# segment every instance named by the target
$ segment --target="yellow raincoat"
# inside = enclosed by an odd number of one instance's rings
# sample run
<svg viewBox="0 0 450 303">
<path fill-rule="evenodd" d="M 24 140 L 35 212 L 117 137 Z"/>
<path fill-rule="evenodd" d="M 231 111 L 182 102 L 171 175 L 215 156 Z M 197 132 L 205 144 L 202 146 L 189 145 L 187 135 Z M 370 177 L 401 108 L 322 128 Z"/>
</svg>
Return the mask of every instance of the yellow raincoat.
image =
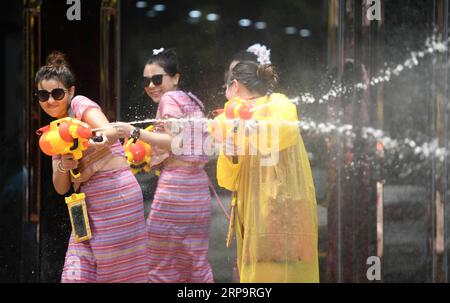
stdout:
<svg viewBox="0 0 450 303">
<path fill-rule="evenodd" d="M 237 244 L 237 257 L 240 282 L 319 282 L 317 243 L 317 209 L 314 185 L 310 165 L 301 135 L 296 123 L 285 123 L 281 121 L 298 122 L 296 107 L 283 94 L 272 94 L 257 99 L 252 119 L 258 121 L 258 132 L 245 131 L 241 123 L 234 131 L 241 135 L 245 134 L 243 143 L 246 152 L 238 157 L 238 162 L 234 165 L 231 157 L 221 154 L 217 163 L 217 179 L 220 186 L 234 192 L 232 204 L 236 206 L 235 225 Z M 270 163 L 267 147 L 271 145 L 278 157 Z M 216 118 L 216 132 L 218 124 L 227 122 L 224 112 Z M 235 98 L 230 101 L 246 102 Z M 261 129 L 264 124 L 269 126 Z"/>
</svg>

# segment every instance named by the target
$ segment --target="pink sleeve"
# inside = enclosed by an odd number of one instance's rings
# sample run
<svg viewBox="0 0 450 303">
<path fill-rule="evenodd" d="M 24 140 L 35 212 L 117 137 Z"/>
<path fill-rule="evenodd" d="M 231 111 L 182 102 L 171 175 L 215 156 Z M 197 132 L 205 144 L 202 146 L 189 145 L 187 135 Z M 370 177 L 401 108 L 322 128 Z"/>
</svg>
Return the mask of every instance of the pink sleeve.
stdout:
<svg viewBox="0 0 450 303">
<path fill-rule="evenodd" d="M 84 114 L 87 109 L 92 108 L 97 108 L 101 110 L 100 106 L 96 103 L 88 98 L 84 96 L 78 96 L 74 97 L 71 102 L 71 107 L 74 114 L 77 119 L 82 120 Z"/>
<path fill-rule="evenodd" d="M 170 95 L 166 94 L 161 98 L 158 109 L 158 115 L 161 119 L 170 118 L 182 118 L 185 116 L 182 110 L 181 106 L 173 96 L 169 94 Z"/>
</svg>

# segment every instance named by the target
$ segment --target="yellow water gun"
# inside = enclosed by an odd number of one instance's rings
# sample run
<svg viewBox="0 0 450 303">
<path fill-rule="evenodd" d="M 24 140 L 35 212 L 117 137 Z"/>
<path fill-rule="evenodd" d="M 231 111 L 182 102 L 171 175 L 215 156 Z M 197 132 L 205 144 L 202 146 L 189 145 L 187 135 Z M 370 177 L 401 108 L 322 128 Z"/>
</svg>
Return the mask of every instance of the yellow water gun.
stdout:
<svg viewBox="0 0 450 303">
<path fill-rule="evenodd" d="M 83 151 L 88 148 L 88 142 L 92 135 L 92 129 L 85 123 L 72 117 L 68 117 L 60 119 L 51 122 L 50 124 L 39 129 L 36 133 L 41 136 L 39 140 L 39 144 L 40 148 L 44 154 L 52 156 L 68 154 L 72 154 L 75 160 L 80 159 L 83 155 Z M 77 168 L 76 168 L 70 171 L 72 175 L 75 179 L 81 175 Z M 93 140 L 97 142 L 102 141 L 102 137 L 94 137 Z"/>
</svg>

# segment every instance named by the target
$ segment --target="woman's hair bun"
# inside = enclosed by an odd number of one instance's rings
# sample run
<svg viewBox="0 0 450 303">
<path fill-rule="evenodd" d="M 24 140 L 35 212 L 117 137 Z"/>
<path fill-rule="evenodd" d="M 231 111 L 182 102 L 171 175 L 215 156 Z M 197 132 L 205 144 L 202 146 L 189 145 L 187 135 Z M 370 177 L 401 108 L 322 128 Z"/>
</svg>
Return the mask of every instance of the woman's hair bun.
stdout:
<svg viewBox="0 0 450 303">
<path fill-rule="evenodd" d="M 276 70 L 275 66 L 274 66 L 270 64 L 262 64 L 258 66 L 256 74 L 256 75 L 259 80 L 266 84 L 269 88 L 273 88 L 277 85 L 279 77 L 278 73 Z"/>
<path fill-rule="evenodd" d="M 175 48 L 170 48 L 165 50 L 160 54 L 164 54 L 165 56 L 173 58 L 177 58 L 177 54 Z"/>
<path fill-rule="evenodd" d="M 66 67 L 70 67 L 70 66 L 67 59 L 66 60 L 66 55 L 63 53 L 58 51 L 54 51 L 48 55 L 47 60 L 47 66 L 56 67 L 61 67 L 65 66 Z"/>
<path fill-rule="evenodd" d="M 48 55 L 46 64 L 40 68 L 36 74 L 35 79 L 35 83 L 37 87 L 41 81 L 53 79 L 61 82 L 65 88 L 69 89 L 71 87 L 75 85 L 76 81 L 75 76 L 71 69 L 65 54 L 61 52 L 57 51 L 53 51 Z"/>
</svg>

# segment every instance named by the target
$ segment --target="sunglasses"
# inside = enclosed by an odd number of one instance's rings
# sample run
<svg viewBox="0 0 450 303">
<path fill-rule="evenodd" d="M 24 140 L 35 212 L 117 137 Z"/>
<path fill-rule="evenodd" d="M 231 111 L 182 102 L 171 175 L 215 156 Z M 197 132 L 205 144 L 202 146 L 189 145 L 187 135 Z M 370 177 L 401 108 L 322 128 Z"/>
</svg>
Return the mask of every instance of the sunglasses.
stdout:
<svg viewBox="0 0 450 303">
<path fill-rule="evenodd" d="M 147 87 L 152 83 L 155 85 L 153 86 L 158 86 L 162 84 L 163 80 L 163 76 L 167 74 L 157 74 L 150 77 L 143 77 L 143 86 L 146 87 Z"/>
<path fill-rule="evenodd" d="M 45 102 L 49 100 L 50 96 L 50 94 L 53 98 L 53 99 L 58 101 L 63 99 L 68 91 L 62 88 L 57 88 L 55 89 L 54 89 L 50 92 L 46 90 L 38 90 L 35 94 L 40 102 Z"/>
</svg>

